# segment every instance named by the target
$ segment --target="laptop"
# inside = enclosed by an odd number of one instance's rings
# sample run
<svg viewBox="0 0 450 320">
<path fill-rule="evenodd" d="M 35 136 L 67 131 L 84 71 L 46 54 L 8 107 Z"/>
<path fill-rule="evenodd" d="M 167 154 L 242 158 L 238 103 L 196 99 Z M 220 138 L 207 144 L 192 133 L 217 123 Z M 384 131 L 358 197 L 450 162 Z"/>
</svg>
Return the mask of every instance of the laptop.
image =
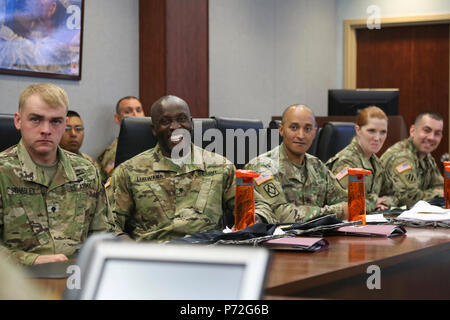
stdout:
<svg viewBox="0 0 450 320">
<path fill-rule="evenodd" d="M 80 267 L 82 276 L 80 290 L 74 290 L 66 289 L 65 298 L 69 299 L 106 300 L 216 300 L 255 300 L 261 298 L 264 287 L 267 269 L 270 258 L 270 252 L 264 248 L 233 246 L 176 245 L 123 241 L 97 240 L 81 250 L 77 263 Z"/>
</svg>

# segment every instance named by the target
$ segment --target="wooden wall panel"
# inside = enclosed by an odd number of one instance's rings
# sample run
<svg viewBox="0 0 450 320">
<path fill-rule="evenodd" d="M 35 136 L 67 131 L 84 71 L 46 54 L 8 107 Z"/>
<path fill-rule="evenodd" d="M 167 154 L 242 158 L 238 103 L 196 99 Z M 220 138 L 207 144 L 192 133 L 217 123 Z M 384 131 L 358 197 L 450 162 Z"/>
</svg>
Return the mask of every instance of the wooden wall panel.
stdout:
<svg viewBox="0 0 450 320">
<path fill-rule="evenodd" d="M 437 161 L 443 153 L 448 152 L 449 84 L 449 24 L 437 24 L 433 25 L 392 27 L 384 27 L 379 30 L 357 29 L 357 88 L 400 88 L 399 107 L 399 112 L 403 117 L 408 128 L 413 122 L 418 113 L 425 110 L 431 110 L 439 112 L 444 117 L 444 136 L 438 148 L 433 154 Z"/>
<path fill-rule="evenodd" d="M 193 117 L 209 117 L 209 59 L 208 24 L 208 0 L 140 0 L 140 20 L 139 24 L 140 36 L 140 94 L 146 114 L 149 115 L 151 106 L 155 100 L 167 94 L 177 95 L 188 103 Z"/>
</svg>

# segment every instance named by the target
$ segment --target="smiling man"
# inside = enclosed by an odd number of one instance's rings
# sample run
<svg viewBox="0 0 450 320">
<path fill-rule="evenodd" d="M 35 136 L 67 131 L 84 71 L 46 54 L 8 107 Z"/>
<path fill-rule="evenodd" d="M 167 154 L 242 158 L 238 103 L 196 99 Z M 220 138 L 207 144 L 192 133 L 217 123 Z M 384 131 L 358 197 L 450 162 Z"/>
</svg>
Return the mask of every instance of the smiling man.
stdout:
<svg viewBox="0 0 450 320">
<path fill-rule="evenodd" d="M 268 223 L 297 222 L 306 221 L 321 216 L 333 214 L 342 219 L 347 219 L 348 214 L 347 203 L 347 193 L 324 164 L 317 158 L 306 153 L 313 141 L 317 130 L 317 126 L 314 115 L 310 109 L 303 105 L 292 105 L 284 111 L 279 129 L 280 134 L 283 138 L 283 143 L 270 151 L 257 157 L 249 162 L 244 168 L 262 173 L 261 177 L 255 178 L 255 189 L 257 196 L 255 196 L 255 213 Z"/>
<path fill-rule="evenodd" d="M 166 241 L 214 229 L 222 229 L 224 214 L 233 212 L 235 189 L 235 166 L 229 161 L 220 155 L 203 150 L 191 143 L 192 122 L 188 105 L 184 100 L 174 96 L 164 96 L 153 104 L 151 110 L 153 132 L 159 141 L 155 147 L 140 154 L 119 165 L 114 171 L 109 191 L 112 209 L 116 217 L 116 226 L 121 235 L 127 235 L 136 241 L 149 240 Z"/>
<path fill-rule="evenodd" d="M 418 115 L 414 123 L 410 128 L 410 137 L 397 143 L 392 146 L 382 155 L 381 160 L 385 168 L 393 181 L 394 193 L 400 201 L 398 205 L 405 205 L 411 207 L 420 200 L 429 201 L 436 197 L 443 196 L 443 177 L 431 153 L 438 147 L 443 135 L 443 120 L 442 116 L 435 112 L 426 111 Z"/>
<path fill-rule="evenodd" d="M 112 231 L 113 225 L 105 191 L 95 168 L 90 162 L 78 156 L 61 149 L 58 145 L 66 127 L 66 118 L 68 99 L 64 90 L 56 85 L 45 83 L 38 83 L 25 88 L 20 94 L 19 111 L 14 114 L 15 127 L 21 132 L 22 138 L 18 144 L 0 153 L 0 251 L 24 264 L 37 264 L 69 260 L 76 255 L 83 242 L 91 233 L 99 231 Z"/>
</svg>

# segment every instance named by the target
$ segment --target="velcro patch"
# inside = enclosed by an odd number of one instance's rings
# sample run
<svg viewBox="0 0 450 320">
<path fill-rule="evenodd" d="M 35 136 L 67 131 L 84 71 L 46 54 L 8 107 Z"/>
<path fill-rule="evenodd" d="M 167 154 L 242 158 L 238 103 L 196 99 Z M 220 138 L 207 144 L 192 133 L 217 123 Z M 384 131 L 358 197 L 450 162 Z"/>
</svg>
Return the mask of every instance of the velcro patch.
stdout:
<svg viewBox="0 0 450 320">
<path fill-rule="evenodd" d="M 339 181 L 347 175 L 348 175 L 348 169 L 346 168 L 342 170 L 338 173 L 337 173 L 335 177 L 337 177 L 335 178 L 339 180 Z"/>
<path fill-rule="evenodd" d="M 111 184 L 111 178 L 110 176 L 104 185 L 105 189 L 109 187 Z"/>
<path fill-rule="evenodd" d="M 269 172 L 265 172 L 256 178 L 254 178 L 255 183 L 259 186 L 260 185 L 265 182 L 273 179 L 273 177 L 271 173 Z"/>
<path fill-rule="evenodd" d="M 412 167 L 408 162 L 404 162 L 406 163 L 403 163 L 395 167 L 395 169 L 399 172 L 397 173 L 402 173 L 413 168 Z"/>
</svg>

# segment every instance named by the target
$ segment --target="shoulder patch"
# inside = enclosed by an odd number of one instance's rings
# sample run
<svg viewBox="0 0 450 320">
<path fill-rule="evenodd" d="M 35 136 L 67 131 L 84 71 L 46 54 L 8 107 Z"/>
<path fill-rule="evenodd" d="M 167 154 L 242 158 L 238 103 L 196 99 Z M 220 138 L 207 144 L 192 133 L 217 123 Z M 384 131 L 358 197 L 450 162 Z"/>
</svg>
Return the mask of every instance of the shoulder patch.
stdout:
<svg viewBox="0 0 450 320">
<path fill-rule="evenodd" d="M 111 177 L 109 177 L 104 185 L 105 189 L 109 187 L 111 184 Z"/>
<path fill-rule="evenodd" d="M 347 175 L 348 175 L 348 170 L 349 169 L 345 168 L 342 170 L 338 173 L 337 173 L 335 177 L 337 177 L 335 178 L 339 180 L 339 181 Z"/>
<path fill-rule="evenodd" d="M 273 177 L 271 173 L 269 172 L 265 172 L 256 178 L 254 178 L 255 183 L 259 186 L 260 185 L 265 182 L 273 179 Z"/>
<path fill-rule="evenodd" d="M 272 198 L 274 198 L 280 194 L 280 193 L 277 189 L 275 185 L 271 182 L 271 183 L 265 185 L 264 188 L 264 189 L 268 195 Z"/>
<path fill-rule="evenodd" d="M 412 167 L 408 162 L 404 162 L 406 163 L 403 163 L 395 167 L 395 169 L 396 169 L 398 173 L 402 173 L 413 168 Z"/>
</svg>

